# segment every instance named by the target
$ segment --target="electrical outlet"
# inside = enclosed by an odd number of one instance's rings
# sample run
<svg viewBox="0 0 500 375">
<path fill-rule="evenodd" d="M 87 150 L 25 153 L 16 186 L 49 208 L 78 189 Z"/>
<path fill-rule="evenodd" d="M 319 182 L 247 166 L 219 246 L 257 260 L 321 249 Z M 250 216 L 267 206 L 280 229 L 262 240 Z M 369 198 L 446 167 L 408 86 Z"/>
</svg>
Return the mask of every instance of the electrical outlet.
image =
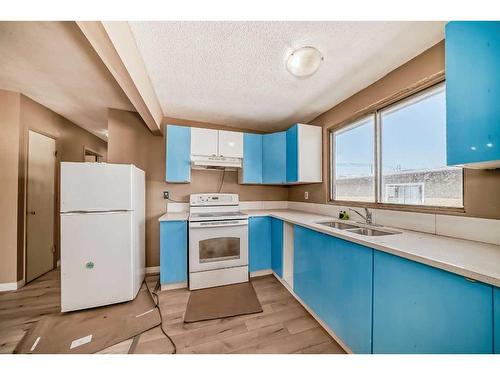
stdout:
<svg viewBox="0 0 500 375">
<path fill-rule="evenodd" d="M 308 191 L 304 192 L 304 199 L 307 200 L 308 200 L 309 196 L 308 192 L 306 192 Z"/>
<path fill-rule="evenodd" d="M 169 198 L 169 193 L 168 191 L 164 191 L 163 194 L 164 199 L 168 200 Z"/>
</svg>

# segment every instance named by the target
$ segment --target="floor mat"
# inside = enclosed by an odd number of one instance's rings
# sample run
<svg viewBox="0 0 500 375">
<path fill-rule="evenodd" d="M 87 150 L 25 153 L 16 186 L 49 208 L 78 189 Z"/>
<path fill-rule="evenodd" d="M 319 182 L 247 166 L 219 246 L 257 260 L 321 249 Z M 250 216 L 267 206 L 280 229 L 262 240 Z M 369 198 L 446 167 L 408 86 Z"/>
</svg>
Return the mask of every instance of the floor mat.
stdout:
<svg viewBox="0 0 500 375">
<path fill-rule="evenodd" d="M 243 283 L 191 291 L 184 319 L 186 323 L 242 315 L 262 312 L 263 311 L 254 289 L 250 282 Z"/>
<path fill-rule="evenodd" d="M 43 318 L 33 327 L 29 330 L 17 346 L 14 353 L 26 354 L 30 353 L 45 354 L 57 354 L 61 353 L 84 354 L 94 353 L 130 338 L 159 325 L 161 320 L 153 298 L 144 285 L 133 301 L 93 309 L 50 315 Z"/>
</svg>

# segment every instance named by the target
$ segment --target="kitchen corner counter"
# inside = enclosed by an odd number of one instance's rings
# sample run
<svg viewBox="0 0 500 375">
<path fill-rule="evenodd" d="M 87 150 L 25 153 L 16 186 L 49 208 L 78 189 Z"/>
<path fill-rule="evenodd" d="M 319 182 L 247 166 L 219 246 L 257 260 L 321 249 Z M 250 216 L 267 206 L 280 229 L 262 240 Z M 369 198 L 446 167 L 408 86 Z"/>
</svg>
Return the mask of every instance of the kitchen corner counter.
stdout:
<svg viewBox="0 0 500 375">
<path fill-rule="evenodd" d="M 187 221 L 189 216 L 189 212 L 172 212 L 170 213 L 168 212 L 164 214 L 158 219 L 159 222 L 166 221 Z"/>
<path fill-rule="evenodd" d="M 293 224 L 300 225 L 317 231 L 401 257 L 444 270 L 469 278 L 500 287 L 500 246 L 491 244 L 442 236 L 396 228 L 388 228 L 397 230 L 400 234 L 377 237 L 369 237 L 324 226 L 316 222 L 337 219 L 333 217 L 288 209 L 270 210 L 242 210 L 251 217 L 258 216 L 271 216 Z"/>
</svg>

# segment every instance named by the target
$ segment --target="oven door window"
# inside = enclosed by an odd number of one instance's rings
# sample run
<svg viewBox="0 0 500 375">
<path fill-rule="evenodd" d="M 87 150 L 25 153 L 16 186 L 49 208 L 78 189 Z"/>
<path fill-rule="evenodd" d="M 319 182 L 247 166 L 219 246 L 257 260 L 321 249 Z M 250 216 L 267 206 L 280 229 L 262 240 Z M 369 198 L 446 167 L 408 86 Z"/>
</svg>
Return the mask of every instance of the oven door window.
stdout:
<svg viewBox="0 0 500 375">
<path fill-rule="evenodd" d="M 240 238 L 236 237 L 219 237 L 199 241 L 199 259 L 200 263 L 205 263 L 239 259 L 240 257 Z"/>
</svg>

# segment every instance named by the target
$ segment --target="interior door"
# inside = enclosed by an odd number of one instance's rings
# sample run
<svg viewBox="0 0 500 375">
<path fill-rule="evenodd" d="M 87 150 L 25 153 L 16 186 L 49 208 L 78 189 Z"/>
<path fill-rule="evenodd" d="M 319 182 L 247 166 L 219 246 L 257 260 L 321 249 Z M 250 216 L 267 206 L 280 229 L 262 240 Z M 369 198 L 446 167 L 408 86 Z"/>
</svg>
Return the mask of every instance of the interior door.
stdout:
<svg viewBox="0 0 500 375">
<path fill-rule="evenodd" d="M 54 243 L 54 220 L 55 210 L 54 206 L 55 184 L 55 168 L 56 164 L 55 155 L 56 147 L 54 139 L 40 134 L 29 130 L 28 139 L 28 160 L 27 183 L 27 218 L 26 249 L 26 283 L 53 269 Z"/>
</svg>

